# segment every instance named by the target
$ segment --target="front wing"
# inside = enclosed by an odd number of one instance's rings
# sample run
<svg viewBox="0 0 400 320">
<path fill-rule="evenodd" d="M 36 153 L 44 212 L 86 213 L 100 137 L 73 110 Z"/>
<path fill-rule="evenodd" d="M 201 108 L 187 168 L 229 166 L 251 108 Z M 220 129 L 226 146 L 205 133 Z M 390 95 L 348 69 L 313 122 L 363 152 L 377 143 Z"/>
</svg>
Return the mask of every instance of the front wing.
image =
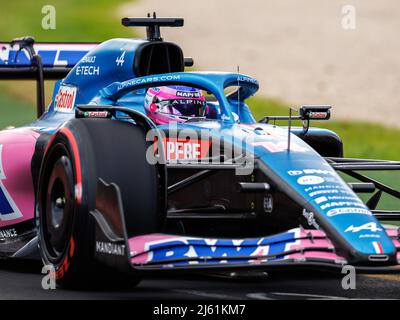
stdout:
<svg viewBox="0 0 400 320">
<path fill-rule="evenodd" d="M 241 268 L 245 269 L 254 268 L 266 270 L 280 268 L 311 267 L 321 269 L 340 269 L 348 263 L 345 258 L 336 252 L 335 248 L 322 230 L 308 230 L 297 228 L 279 234 L 260 238 L 238 239 L 211 239 L 169 235 L 163 234 L 155 234 L 133 237 L 128 240 L 129 260 L 133 268 L 142 270 L 161 269 L 165 270 L 172 269 L 202 269 L 207 268 L 228 269 Z M 400 271 L 400 265 L 389 267 L 357 267 L 361 271 L 369 272 L 388 271 Z M 386 229 L 397 249 L 397 260 L 400 264 L 400 246 L 398 230 L 392 229 Z"/>
<path fill-rule="evenodd" d="M 233 270 L 260 269 L 266 271 L 274 269 L 278 270 L 304 268 L 339 271 L 348 263 L 345 257 L 341 255 L 323 231 L 298 228 L 292 229 L 278 234 L 261 237 L 241 239 L 216 239 L 164 234 L 149 234 L 132 237 L 128 237 L 126 231 L 123 211 L 118 186 L 114 184 L 107 184 L 99 180 L 96 201 L 96 209 L 91 213 L 96 223 L 96 257 L 99 261 L 112 267 L 127 271 L 132 270 L 144 273 L 149 272 L 153 275 L 158 272 L 162 273 L 179 271 L 222 270 Z M 400 272 L 400 252 L 399 229 L 387 226 L 386 232 L 392 240 L 397 250 L 397 264 L 388 266 L 373 263 L 369 266 L 355 266 L 358 271 L 369 273 L 379 273 Z M 379 244 L 375 251 L 379 255 Z"/>
</svg>

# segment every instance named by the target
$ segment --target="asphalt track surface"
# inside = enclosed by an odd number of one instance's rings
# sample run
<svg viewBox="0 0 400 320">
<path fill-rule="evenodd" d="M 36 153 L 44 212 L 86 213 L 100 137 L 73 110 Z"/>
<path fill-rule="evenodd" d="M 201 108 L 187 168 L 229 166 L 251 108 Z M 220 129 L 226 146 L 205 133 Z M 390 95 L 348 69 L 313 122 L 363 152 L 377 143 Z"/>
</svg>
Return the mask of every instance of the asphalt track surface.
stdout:
<svg viewBox="0 0 400 320">
<path fill-rule="evenodd" d="M 245 279 L 235 280 L 216 277 L 185 279 L 152 279 L 144 280 L 136 287 L 125 289 L 117 289 L 74 291 L 61 289 L 49 290 L 42 289 L 41 263 L 29 261 L 0 261 L 0 299 L 16 299 L 20 300 L 29 299 L 77 299 L 81 300 L 86 299 L 130 299 L 134 300 L 143 299 L 174 299 L 178 300 L 187 299 L 217 300 L 236 299 L 244 300 L 249 299 L 379 299 L 400 299 L 400 275 L 357 275 L 355 290 L 344 290 L 341 285 L 342 275 L 308 272 L 310 273 L 257 275 Z"/>
</svg>

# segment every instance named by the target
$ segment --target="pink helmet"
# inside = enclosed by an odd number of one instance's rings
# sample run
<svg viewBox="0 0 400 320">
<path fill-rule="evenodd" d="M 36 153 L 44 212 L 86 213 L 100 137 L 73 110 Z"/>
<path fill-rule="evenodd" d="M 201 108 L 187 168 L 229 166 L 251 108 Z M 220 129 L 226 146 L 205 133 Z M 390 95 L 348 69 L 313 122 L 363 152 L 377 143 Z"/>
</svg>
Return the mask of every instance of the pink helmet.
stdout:
<svg viewBox="0 0 400 320">
<path fill-rule="evenodd" d="M 163 86 L 159 87 L 149 88 L 146 94 L 144 104 L 147 115 L 157 124 L 164 124 L 184 122 L 192 118 L 200 117 L 204 117 L 206 105 L 206 101 L 205 98 L 200 90 L 192 87 L 182 86 Z"/>
</svg>

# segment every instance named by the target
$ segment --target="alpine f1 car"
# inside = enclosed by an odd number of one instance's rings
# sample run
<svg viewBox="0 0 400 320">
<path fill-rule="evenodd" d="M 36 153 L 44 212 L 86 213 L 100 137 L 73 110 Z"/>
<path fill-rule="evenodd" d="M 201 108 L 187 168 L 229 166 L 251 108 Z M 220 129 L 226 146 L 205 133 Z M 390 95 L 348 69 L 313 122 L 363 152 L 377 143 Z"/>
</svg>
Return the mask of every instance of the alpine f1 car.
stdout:
<svg viewBox="0 0 400 320">
<path fill-rule="evenodd" d="M 400 248 L 398 228 L 380 223 L 384 220 L 399 220 L 400 212 L 377 210 L 383 192 L 400 199 L 400 193 L 363 173 L 372 170 L 400 170 L 400 163 L 393 161 L 353 159 L 344 158 L 342 140 L 333 131 L 309 127 L 310 120 L 327 120 L 330 116 L 330 106 L 302 106 L 298 114 L 285 117 L 266 117 L 256 122 L 245 100 L 255 94 L 259 86 L 256 79 L 239 73 L 205 72 L 185 72 L 184 67 L 193 64 L 192 58 L 185 58 L 180 47 L 161 38 L 160 27 L 178 27 L 183 25 L 183 18 L 123 18 L 122 25 L 147 27 L 147 39 L 114 39 L 101 43 L 36 43 L 29 36 L 1 44 L 0 59 L 0 79 L 34 79 L 37 83 L 37 120 L 25 126 L 0 130 L 0 255 L 4 258 L 41 258 L 46 265 L 53 266 L 57 283 L 69 287 L 91 277 L 103 282 L 104 277 L 123 274 L 138 280 L 145 276 L 223 271 L 291 269 L 304 268 L 330 270 L 339 270 L 349 263 L 362 272 L 399 272 Z M 45 79 L 57 79 L 50 105 L 44 109 L 44 84 Z M 160 98 L 160 88 L 174 88 L 174 99 Z M 169 114 L 174 121 L 156 121 L 153 115 Z M 198 104 L 196 115 L 184 113 L 189 104 Z M 275 126 L 275 120 L 288 120 L 289 126 Z M 370 193 L 369 200 L 363 202 L 357 193 Z M 343 174 L 358 180 L 352 183 L 344 182 Z M 291 126 L 293 120 L 303 121 L 303 126 Z"/>
</svg>

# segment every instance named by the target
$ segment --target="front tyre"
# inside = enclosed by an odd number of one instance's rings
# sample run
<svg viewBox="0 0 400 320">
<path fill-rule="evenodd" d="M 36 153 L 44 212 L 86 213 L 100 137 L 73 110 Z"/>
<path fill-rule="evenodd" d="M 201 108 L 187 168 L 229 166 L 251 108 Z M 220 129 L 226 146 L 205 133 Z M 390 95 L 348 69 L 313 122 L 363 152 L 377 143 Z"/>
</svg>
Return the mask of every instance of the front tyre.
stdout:
<svg viewBox="0 0 400 320">
<path fill-rule="evenodd" d="M 95 198 L 98 178 L 117 184 L 121 194 L 128 236 L 160 232 L 165 219 L 165 210 L 162 199 L 163 188 L 158 168 L 149 164 L 145 158 L 148 143 L 146 142 L 144 130 L 129 123 L 105 119 L 73 119 L 55 134 L 47 149 L 40 172 L 37 201 L 39 229 L 39 246 L 44 263 L 54 267 L 57 284 L 66 287 L 93 287 L 94 283 L 99 284 L 115 278 L 122 279 L 116 270 L 111 272 L 97 263 L 95 257 L 95 221 L 89 212 L 95 208 Z M 139 277 L 130 277 L 130 282 L 139 282 Z"/>
</svg>

